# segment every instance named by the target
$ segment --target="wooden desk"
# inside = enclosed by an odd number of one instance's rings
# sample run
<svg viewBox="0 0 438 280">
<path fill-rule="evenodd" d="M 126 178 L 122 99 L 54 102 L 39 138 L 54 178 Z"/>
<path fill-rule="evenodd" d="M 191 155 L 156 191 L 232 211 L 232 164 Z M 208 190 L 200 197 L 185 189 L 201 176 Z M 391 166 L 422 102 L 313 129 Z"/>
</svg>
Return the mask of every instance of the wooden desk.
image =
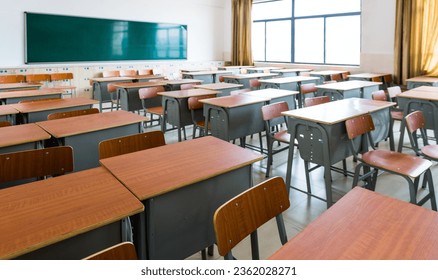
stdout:
<svg viewBox="0 0 438 280">
<path fill-rule="evenodd" d="M 163 105 L 165 114 L 163 120 L 165 124 L 168 123 L 174 126 L 178 129 L 178 141 L 182 141 L 181 133 L 181 129 L 188 125 L 192 125 L 193 124 L 190 112 L 188 108 L 188 98 L 209 95 L 215 95 L 219 93 L 218 91 L 214 91 L 205 89 L 191 89 L 187 90 L 181 90 L 161 92 L 157 94 L 163 96 Z"/>
<path fill-rule="evenodd" d="M 247 70 L 249 74 L 254 73 L 268 73 L 273 70 L 278 70 L 283 68 L 284 67 L 267 66 L 265 67 L 252 67 L 247 69 Z"/>
<path fill-rule="evenodd" d="M 128 236 L 122 233 L 126 231 L 125 218 L 140 212 L 144 209 L 140 201 L 103 167 L 74 173 L 0 190 L 0 228 L 0 259 L 51 259 L 55 260 L 70 259 L 81 259 L 93 253 L 126 240 Z"/>
<path fill-rule="evenodd" d="M 375 129 L 372 133 L 373 139 L 376 143 L 387 138 L 390 131 L 390 114 L 389 109 L 396 103 L 357 98 L 349 98 L 309 107 L 283 112 L 284 115 L 288 117 L 288 129 L 291 136 L 291 142 L 296 139 L 301 158 L 305 161 L 317 164 L 324 167 L 324 178 L 325 182 L 327 209 L 331 206 L 333 202 L 332 197 L 331 166 L 336 163 L 341 161 L 352 155 L 349 146 L 349 140 L 347 136 L 344 121 L 350 118 L 368 113 L 372 116 L 375 125 Z M 291 187 L 292 167 L 295 145 L 290 145 L 288 159 L 286 181 L 286 185 Z"/>
<path fill-rule="evenodd" d="M 348 79 L 351 80 L 371 81 L 372 81 L 373 78 L 379 78 L 383 83 L 383 77 L 389 74 L 379 73 L 361 73 L 357 74 L 354 74 L 348 75 Z"/>
<path fill-rule="evenodd" d="M 261 107 L 267 103 L 270 99 L 266 98 L 255 97 L 247 95 L 234 95 L 232 96 L 227 96 L 200 100 L 200 102 L 204 103 L 204 112 L 206 127 L 209 123 L 211 135 L 226 141 L 234 140 L 239 138 L 241 146 L 245 147 L 245 137 L 265 130 L 261 112 Z"/>
<path fill-rule="evenodd" d="M 407 82 L 407 87 L 408 89 L 412 89 L 421 86 L 427 86 L 438 87 L 438 77 L 420 76 L 418 77 L 411 78 L 406 80 Z"/>
<path fill-rule="evenodd" d="M 0 153 L 7 153 L 11 152 L 27 150 L 31 149 L 35 149 L 43 146 L 41 141 L 45 140 L 50 139 L 50 134 L 49 134 L 41 128 L 35 124 L 27 124 L 23 125 L 17 125 L 5 127 L 0 127 Z"/>
<path fill-rule="evenodd" d="M 5 84 L 0 84 L 0 92 L 7 91 L 23 90 L 30 89 L 38 89 L 43 85 L 39 83 L 3 83 Z"/>
<path fill-rule="evenodd" d="M 51 113 L 85 109 L 91 108 L 93 105 L 99 103 L 96 100 L 82 97 L 75 97 L 73 98 L 69 98 L 53 100 L 42 101 L 25 103 L 11 104 L 15 109 L 20 112 L 21 123 L 30 123 L 47 120 L 47 116 Z"/>
<path fill-rule="evenodd" d="M 225 82 L 229 83 L 242 84 L 244 88 L 250 88 L 249 82 L 251 79 L 255 79 L 270 78 L 277 76 L 279 74 L 273 73 L 252 73 L 250 74 L 246 74 L 228 75 L 224 75 L 223 77 Z"/>
<path fill-rule="evenodd" d="M 226 201 L 252 186 L 251 164 L 258 161 L 263 157 L 251 151 L 247 150 L 210 136 L 206 136 L 192 140 L 181 142 L 101 160 L 101 164 L 105 167 L 139 199 L 145 204 L 145 210 L 134 224 L 134 237 L 141 238 L 134 243 L 138 245 L 143 241 L 140 252 L 142 258 L 146 257 L 150 259 L 184 259 L 214 243 L 215 238 L 212 220 L 215 210 Z M 146 233 L 141 233 L 146 228 Z"/>
<path fill-rule="evenodd" d="M 231 91 L 239 89 L 243 87 L 243 85 L 239 84 L 232 83 L 228 83 L 222 82 L 224 83 L 219 83 L 203 84 L 194 86 L 194 88 L 200 89 L 217 91 L 219 92 L 217 95 L 218 97 L 223 96 L 229 96 Z"/>
<path fill-rule="evenodd" d="M 220 74 L 229 74 L 233 73 L 231 71 L 223 70 L 210 70 L 208 71 L 197 71 L 183 72 L 182 74 L 182 78 L 185 79 L 198 79 L 203 81 L 203 83 L 218 83 L 219 81 L 217 77 Z"/>
<path fill-rule="evenodd" d="M 142 122 L 147 120 L 144 116 L 121 110 L 119 111 L 107 112 L 61 119 L 39 122 L 37 124 L 58 140 L 58 145 L 67 145 L 73 147 L 74 155 L 74 170 L 77 171 L 99 166 L 98 144 L 103 140 L 139 133 L 142 131 Z"/>
<path fill-rule="evenodd" d="M 120 105 L 121 110 L 130 111 L 136 111 L 143 110 L 143 108 L 138 92 L 140 88 L 152 87 L 157 86 L 164 86 L 168 84 L 163 81 L 139 82 L 133 83 L 127 82 L 129 83 L 114 83 L 113 85 L 118 88 L 117 93 L 117 98 L 118 102 L 117 105 Z"/>
<path fill-rule="evenodd" d="M 379 194 L 362 188 L 357 187 L 349 192 L 332 207 L 325 212 L 271 256 L 270 260 L 402 260 L 438 260 L 438 216 L 437 212 Z"/>
<path fill-rule="evenodd" d="M 217 68 L 220 70 L 223 70 L 230 71 L 234 74 L 240 74 L 240 70 L 243 69 L 253 68 L 255 66 L 222 66 Z"/>
<path fill-rule="evenodd" d="M 14 118 L 11 116 L 14 116 L 19 113 L 18 112 L 18 111 L 11 106 L 9 105 L 0 105 L 0 121 L 8 121 L 12 123 L 13 124 L 15 123 Z"/>
<path fill-rule="evenodd" d="M 291 110 L 296 108 L 295 97 L 295 96 L 300 93 L 297 91 L 287 90 L 268 88 L 270 89 L 266 89 L 256 90 L 244 93 L 243 94 L 255 97 L 264 98 L 270 100 L 266 103 L 271 103 L 280 102 L 282 101 L 287 102 L 289 109 Z"/>
<path fill-rule="evenodd" d="M 269 71 L 272 73 L 278 73 L 280 76 L 285 77 L 289 77 L 298 76 L 303 72 L 308 72 L 312 71 L 312 69 L 302 68 L 287 68 L 283 69 L 273 69 Z"/>
<path fill-rule="evenodd" d="M 102 111 L 102 102 L 107 102 L 111 101 L 111 97 L 107 90 L 107 86 L 109 83 L 122 82 L 146 82 L 153 79 L 160 79 L 165 77 L 159 75 L 136 75 L 138 76 L 122 77 L 114 77 L 98 78 L 94 78 L 90 79 L 90 83 L 92 83 L 93 99 L 101 101 L 99 110 Z"/>
<path fill-rule="evenodd" d="M 320 84 L 323 84 L 324 81 L 328 81 L 331 80 L 331 75 L 336 74 L 341 74 L 346 72 L 348 71 L 340 70 L 325 70 L 321 71 L 313 71 L 309 72 L 310 77 L 311 76 L 318 77 L 320 78 Z"/>
<path fill-rule="evenodd" d="M 330 96 L 331 100 L 335 100 L 355 97 L 368 99 L 372 99 L 372 92 L 379 90 L 379 86 L 383 83 L 379 82 L 359 81 L 344 81 L 335 83 L 325 84 L 316 86 L 318 90 L 317 91 L 317 96 Z"/>
<path fill-rule="evenodd" d="M 317 77 L 303 76 L 292 76 L 294 77 L 289 77 L 275 78 L 263 80 L 259 80 L 261 83 L 261 88 L 269 88 L 282 89 L 289 90 L 300 91 L 301 84 L 308 83 L 317 83 L 320 79 Z M 299 108 L 303 107 L 303 97 L 301 93 L 296 96 L 298 105 Z"/>
<path fill-rule="evenodd" d="M 404 109 L 404 116 L 414 111 L 418 110 L 422 111 L 425 118 L 426 129 L 430 129 L 434 131 L 434 136 L 438 138 L 438 87 L 426 86 L 419 86 L 407 91 L 403 92 L 397 96 L 397 100 L 400 108 Z M 404 135 L 405 131 L 405 123 L 403 120 L 400 130 L 400 139 L 398 149 L 399 152 L 402 151 Z"/>
<path fill-rule="evenodd" d="M 181 84 L 200 83 L 202 83 L 202 80 L 196 79 L 179 79 L 175 80 L 166 80 L 166 90 L 171 91 L 181 90 L 180 89 Z"/>
<path fill-rule="evenodd" d="M 23 100 L 30 100 L 46 98 L 61 98 L 63 93 L 62 90 L 53 89 L 47 88 L 43 89 L 33 90 L 20 90 L 8 92 L 0 92 L 0 104 L 13 104 L 18 103 Z"/>
</svg>

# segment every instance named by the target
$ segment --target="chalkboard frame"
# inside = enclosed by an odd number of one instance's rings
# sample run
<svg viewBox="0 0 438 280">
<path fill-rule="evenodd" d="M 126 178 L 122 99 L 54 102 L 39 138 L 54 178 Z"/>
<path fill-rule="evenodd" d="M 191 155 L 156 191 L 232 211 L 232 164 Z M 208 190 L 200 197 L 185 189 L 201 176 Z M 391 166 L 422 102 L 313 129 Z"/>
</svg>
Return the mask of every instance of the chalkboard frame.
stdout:
<svg viewBox="0 0 438 280">
<path fill-rule="evenodd" d="M 127 20 L 97 18 L 25 12 L 25 64 L 37 63 L 94 62 L 129 61 L 154 60 L 187 60 L 187 38 L 188 32 L 187 25 L 180 24 L 147 22 Z"/>
</svg>

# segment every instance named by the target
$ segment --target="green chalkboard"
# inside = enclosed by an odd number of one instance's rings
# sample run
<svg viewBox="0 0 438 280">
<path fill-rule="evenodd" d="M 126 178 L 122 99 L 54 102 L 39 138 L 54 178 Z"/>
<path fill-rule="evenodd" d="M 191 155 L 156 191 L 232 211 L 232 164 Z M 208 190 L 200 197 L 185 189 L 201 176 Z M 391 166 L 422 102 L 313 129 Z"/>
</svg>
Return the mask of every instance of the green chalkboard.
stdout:
<svg viewBox="0 0 438 280">
<path fill-rule="evenodd" d="M 44 14 L 25 12 L 25 63 L 72 62 L 117 61 L 142 60 L 170 60 L 187 58 L 187 25 L 119 20 Z"/>
</svg>

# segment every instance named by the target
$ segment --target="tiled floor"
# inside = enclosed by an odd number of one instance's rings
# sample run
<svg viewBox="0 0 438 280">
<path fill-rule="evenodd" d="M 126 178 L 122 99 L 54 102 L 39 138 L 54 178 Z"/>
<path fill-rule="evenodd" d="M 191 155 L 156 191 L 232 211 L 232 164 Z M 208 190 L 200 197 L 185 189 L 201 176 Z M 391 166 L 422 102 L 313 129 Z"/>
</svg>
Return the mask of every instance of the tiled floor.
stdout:
<svg viewBox="0 0 438 280">
<path fill-rule="evenodd" d="M 290 194 L 291 207 L 284 212 L 284 219 L 289 240 L 307 225 L 315 219 L 326 210 L 326 203 L 318 199 L 309 196 L 301 192 L 291 189 Z M 376 191 L 402 200 L 408 201 L 409 196 L 407 184 L 401 177 L 384 173 L 379 176 Z M 260 255 L 262 259 L 266 258 L 278 249 L 281 245 L 278 237 L 275 219 L 262 227 L 258 233 L 259 237 Z M 352 177 L 346 177 L 340 173 L 332 172 L 333 182 L 333 194 L 335 202 L 352 188 Z M 298 151 L 296 151 L 294 157 L 292 185 L 295 187 L 299 187 L 304 190 L 306 186 L 304 167 Z M 272 169 L 271 176 L 280 176 L 286 179 L 287 150 L 274 156 L 274 160 Z M 323 168 L 311 172 L 312 190 L 315 195 L 325 196 L 323 176 Z M 253 180 L 255 185 L 265 179 L 265 174 L 267 158 L 253 165 Z M 233 250 L 233 253 L 237 259 L 251 259 L 249 240 L 246 239 Z M 177 136 L 176 131 L 170 131 L 165 134 L 167 144 L 173 143 L 177 141 Z M 347 160 L 348 170 L 354 170 L 354 164 L 351 157 Z M 379 149 L 389 149 L 389 142 L 384 142 L 379 145 Z M 438 185 L 438 179 L 436 175 L 438 171 L 435 165 L 433 168 L 434 180 Z M 251 141 L 248 136 L 248 142 L 253 141 L 253 145 L 257 145 L 258 137 L 254 137 Z M 192 256 L 188 259 L 201 259 L 201 253 Z M 215 259 L 221 258 L 215 250 L 214 256 L 208 258 Z M 395 135 L 396 141 L 399 136 L 398 129 L 398 125 L 395 129 Z M 187 129 L 187 136 L 191 139 L 191 129 Z M 402 150 L 407 153 L 413 153 L 408 149 Z M 422 207 L 430 208 L 429 202 Z M 406 135 L 404 143 L 408 144 L 408 139 Z M 154 131 L 157 127 L 146 129 Z"/>
</svg>

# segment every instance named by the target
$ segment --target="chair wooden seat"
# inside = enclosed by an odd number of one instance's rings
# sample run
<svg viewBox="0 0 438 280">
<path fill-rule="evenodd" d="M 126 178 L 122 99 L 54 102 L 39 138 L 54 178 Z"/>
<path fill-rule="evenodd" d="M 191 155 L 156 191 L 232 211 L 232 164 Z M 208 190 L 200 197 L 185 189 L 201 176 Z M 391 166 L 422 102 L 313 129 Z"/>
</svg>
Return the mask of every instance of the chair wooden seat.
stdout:
<svg viewBox="0 0 438 280">
<path fill-rule="evenodd" d="M 152 107 L 148 108 L 148 112 L 149 112 L 156 115 L 162 115 L 163 113 L 163 107 L 159 106 L 157 107 Z"/>
<path fill-rule="evenodd" d="M 427 157 L 436 160 L 438 160 L 438 145 L 432 144 L 425 146 L 420 149 L 423 154 Z"/>
<path fill-rule="evenodd" d="M 418 156 L 423 156 L 426 158 L 431 160 L 438 161 L 438 144 L 430 144 L 428 138 L 425 126 L 426 126 L 424 115 L 422 111 L 414 111 L 406 116 L 405 120 L 406 126 L 411 144 L 411 145 Z M 420 136 L 424 144 L 420 147 L 419 140 Z"/>
<path fill-rule="evenodd" d="M 403 111 L 391 111 L 391 117 L 392 119 L 402 121 L 404 117 L 404 115 Z"/>
<path fill-rule="evenodd" d="M 287 130 L 283 130 L 274 134 L 274 136 L 275 140 L 280 141 L 284 143 L 289 143 L 291 137 Z"/>
<path fill-rule="evenodd" d="M 384 150 L 373 150 L 363 154 L 362 159 L 365 163 L 374 165 L 378 168 L 383 169 L 390 171 L 395 172 L 408 176 L 412 178 L 417 178 L 429 168 L 433 165 L 431 162 L 422 158 L 392 151 Z"/>
</svg>

